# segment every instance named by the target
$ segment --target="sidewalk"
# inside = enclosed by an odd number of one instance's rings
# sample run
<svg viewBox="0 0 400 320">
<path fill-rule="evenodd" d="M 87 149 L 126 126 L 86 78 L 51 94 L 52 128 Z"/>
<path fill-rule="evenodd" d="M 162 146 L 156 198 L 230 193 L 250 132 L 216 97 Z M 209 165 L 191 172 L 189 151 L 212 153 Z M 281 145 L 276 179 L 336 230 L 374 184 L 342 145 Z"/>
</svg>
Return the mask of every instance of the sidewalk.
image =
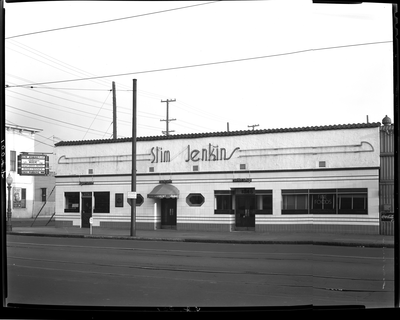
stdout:
<svg viewBox="0 0 400 320">
<path fill-rule="evenodd" d="M 29 223 L 21 224 L 16 223 L 8 234 L 13 235 L 39 236 L 72 237 L 110 239 L 125 239 L 138 240 L 161 241 L 197 242 L 230 243 L 267 244 L 305 244 L 328 245 L 374 247 L 383 248 L 381 247 L 394 248 L 394 236 L 380 235 L 325 233 L 276 232 L 264 232 L 242 231 L 223 232 L 209 231 L 185 231 L 165 229 L 151 230 L 137 230 L 134 237 L 130 237 L 130 230 L 126 229 L 111 229 L 105 228 L 97 229 L 93 229 L 90 235 L 90 228 L 68 227 L 56 227 L 52 224 L 46 225 L 37 221 L 32 225 L 33 219 Z"/>
</svg>

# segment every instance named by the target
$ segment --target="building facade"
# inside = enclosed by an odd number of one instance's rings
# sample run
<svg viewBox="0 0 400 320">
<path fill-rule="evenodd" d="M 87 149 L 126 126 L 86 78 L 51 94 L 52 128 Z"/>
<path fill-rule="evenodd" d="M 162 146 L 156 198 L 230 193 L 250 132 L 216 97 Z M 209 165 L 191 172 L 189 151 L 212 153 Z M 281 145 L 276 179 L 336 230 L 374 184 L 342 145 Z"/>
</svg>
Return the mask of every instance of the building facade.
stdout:
<svg viewBox="0 0 400 320">
<path fill-rule="evenodd" d="M 20 153 L 25 152 L 34 152 L 35 134 L 41 131 L 40 129 L 31 128 L 17 125 L 5 125 L 6 140 L 5 142 L 7 158 L 6 169 L 5 174 L 11 176 L 13 180 L 10 198 L 11 199 L 12 219 L 17 218 L 32 218 L 34 207 L 34 176 L 22 176 L 18 174 L 18 167 L 17 158 Z"/>
<path fill-rule="evenodd" d="M 136 225 L 137 229 L 149 229 L 168 228 L 183 230 L 231 231 L 238 230 L 251 230 L 257 232 L 282 231 L 339 232 L 379 233 L 379 174 L 380 156 L 379 123 L 345 125 L 178 135 L 137 138 L 136 175 Z M 56 226 L 89 227 L 89 217 L 93 222 L 93 227 L 130 228 L 130 207 L 126 198 L 131 190 L 132 150 L 132 138 L 111 140 L 63 141 L 56 144 Z"/>
</svg>

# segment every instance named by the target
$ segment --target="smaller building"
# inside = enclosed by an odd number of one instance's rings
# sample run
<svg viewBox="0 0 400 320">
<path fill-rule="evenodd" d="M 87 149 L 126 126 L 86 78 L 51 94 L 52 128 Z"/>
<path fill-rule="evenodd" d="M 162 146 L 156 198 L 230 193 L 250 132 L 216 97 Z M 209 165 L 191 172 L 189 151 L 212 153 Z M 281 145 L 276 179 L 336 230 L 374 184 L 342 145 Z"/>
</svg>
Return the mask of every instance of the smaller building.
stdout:
<svg viewBox="0 0 400 320">
<path fill-rule="evenodd" d="M 18 169 L 17 156 L 23 152 L 34 152 L 35 134 L 42 131 L 41 129 L 27 127 L 15 125 L 5 125 L 6 141 L 5 140 L 6 152 L 7 157 L 6 170 L 5 174 L 11 176 L 13 180 L 11 192 L 12 212 L 12 219 L 17 218 L 32 218 L 34 207 L 34 176 L 22 176 L 18 174 Z"/>
</svg>

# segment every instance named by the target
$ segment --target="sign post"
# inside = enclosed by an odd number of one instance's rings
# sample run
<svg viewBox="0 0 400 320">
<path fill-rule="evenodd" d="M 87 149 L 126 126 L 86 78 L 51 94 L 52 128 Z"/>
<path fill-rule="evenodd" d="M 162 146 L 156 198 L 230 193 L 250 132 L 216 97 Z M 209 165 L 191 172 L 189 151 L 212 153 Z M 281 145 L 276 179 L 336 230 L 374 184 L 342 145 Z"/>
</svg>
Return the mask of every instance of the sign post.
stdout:
<svg viewBox="0 0 400 320">
<path fill-rule="evenodd" d="M 133 78 L 133 99 L 132 132 L 132 167 L 131 188 L 131 192 L 136 192 L 136 138 L 137 128 L 136 108 L 137 110 L 136 102 L 137 80 Z M 130 236 L 136 236 L 136 197 L 132 198 L 131 209 L 131 225 Z"/>
<path fill-rule="evenodd" d="M 93 217 L 91 217 L 89 218 L 90 230 L 90 235 L 92 235 L 92 229 L 93 221 Z"/>
<path fill-rule="evenodd" d="M 133 191 L 129 192 L 128 191 L 127 200 L 128 203 L 131 207 L 133 204 L 133 200 L 136 200 L 137 198 L 137 192 L 131 192 Z M 135 204 L 136 206 L 136 203 Z"/>
</svg>

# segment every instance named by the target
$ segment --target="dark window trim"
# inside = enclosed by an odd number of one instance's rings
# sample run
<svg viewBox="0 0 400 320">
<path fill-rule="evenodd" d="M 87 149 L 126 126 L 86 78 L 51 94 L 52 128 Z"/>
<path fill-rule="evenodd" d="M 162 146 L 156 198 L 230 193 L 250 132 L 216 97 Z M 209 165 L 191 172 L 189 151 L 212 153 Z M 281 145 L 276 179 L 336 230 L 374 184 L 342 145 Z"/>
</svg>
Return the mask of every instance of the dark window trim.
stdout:
<svg viewBox="0 0 400 320">
<path fill-rule="evenodd" d="M 108 191 L 94 191 L 93 194 L 94 200 L 93 213 L 110 213 L 110 192 Z M 103 194 L 108 195 L 108 205 L 106 204 L 99 207 L 99 205 L 98 207 L 99 202 L 104 203 L 106 203 L 106 201 L 99 201 L 97 200 L 96 202 L 96 196 L 100 196 L 100 194 Z"/>
<path fill-rule="evenodd" d="M 191 207 L 201 207 L 205 202 L 205 197 L 200 193 L 190 193 L 186 198 L 186 203 Z M 194 196 L 198 196 L 202 197 L 202 199 L 201 203 L 192 203 L 190 199 L 190 198 Z"/>
<path fill-rule="evenodd" d="M 122 208 L 124 207 L 124 194 L 122 193 L 115 193 L 115 207 Z"/>
<path fill-rule="evenodd" d="M 77 194 L 78 203 L 78 207 L 74 208 L 65 208 L 66 202 L 64 205 L 64 213 L 79 212 L 80 212 L 80 192 L 64 192 L 64 200 L 67 196 L 67 194 Z"/>
</svg>

